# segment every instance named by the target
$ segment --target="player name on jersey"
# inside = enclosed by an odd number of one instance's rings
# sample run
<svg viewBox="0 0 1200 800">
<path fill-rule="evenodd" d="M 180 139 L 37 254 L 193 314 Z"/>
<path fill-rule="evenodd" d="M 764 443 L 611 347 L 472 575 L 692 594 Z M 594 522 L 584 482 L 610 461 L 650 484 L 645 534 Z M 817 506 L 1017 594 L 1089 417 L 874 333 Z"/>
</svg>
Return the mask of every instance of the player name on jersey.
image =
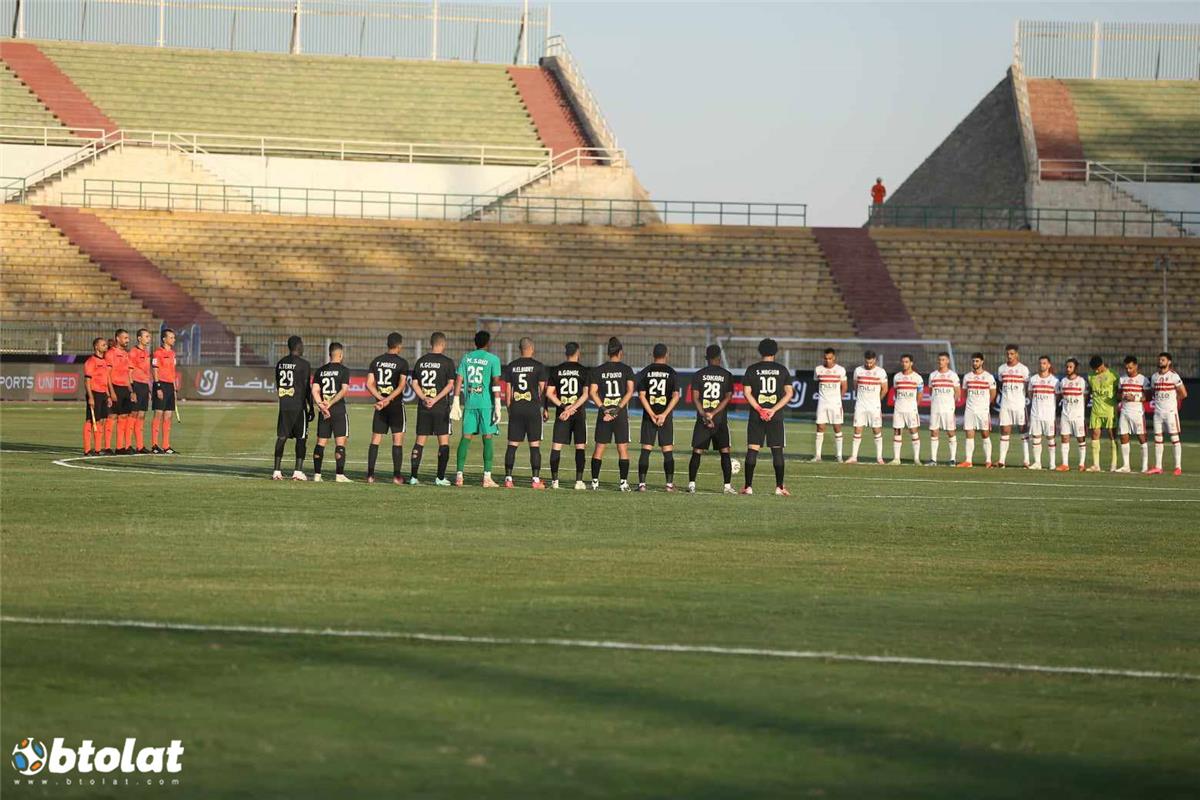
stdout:
<svg viewBox="0 0 1200 800">
<path fill-rule="evenodd" d="M 568 361 L 560 364 L 556 367 L 550 381 L 561 404 L 568 406 L 575 404 L 583 396 L 590 381 L 590 369 L 577 362 Z"/>
</svg>

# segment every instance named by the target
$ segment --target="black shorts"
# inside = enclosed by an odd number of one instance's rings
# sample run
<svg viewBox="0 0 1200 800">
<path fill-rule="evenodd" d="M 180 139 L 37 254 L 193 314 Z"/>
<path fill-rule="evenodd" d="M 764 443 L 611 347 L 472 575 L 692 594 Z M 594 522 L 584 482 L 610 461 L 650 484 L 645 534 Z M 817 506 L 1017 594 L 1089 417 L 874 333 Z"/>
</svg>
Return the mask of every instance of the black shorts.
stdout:
<svg viewBox="0 0 1200 800">
<path fill-rule="evenodd" d="M 114 384 L 113 389 L 116 398 L 113 404 L 113 413 L 118 416 L 130 414 L 133 410 L 133 400 L 131 387 L 127 385 L 123 386 Z"/>
<path fill-rule="evenodd" d="M 771 421 L 764 421 L 751 409 L 747 432 L 747 445 L 761 445 L 765 442 L 767 446 L 771 448 L 784 447 L 786 442 L 786 435 L 783 416 L 777 414 Z"/>
<path fill-rule="evenodd" d="M 176 406 L 175 389 L 174 384 L 169 382 L 159 382 L 153 385 L 152 398 L 152 408 L 156 411 L 174 411 Z M 161 391 L 163 399 L 159 399 L 158 393 Z"/>
<path fill-rule="evenodd" d="M 622 409 L 616 418 L 607 422 L 603 412 L 598 415 L 595 431 L 595 444 L 608 444 L 615 441 L 616 444 L 626 444 L 630 442 L 629 427 L 629 417 L 627 409 Z"/>
<path fill-rule="evenodd" d="M 306 439 L 308 422 L 306 418 L 306 413 L 304 408 L 295 409 L 280 407 L 278 414 L 277 431 L 278 438 Z"/>
<path fill-rule="evenodd" d="M 393 401 L 381 410 L 374 410 L 372 422 L 372 434 L 404 433 L 406 429 L 406 417 L 403 403 L 399 401 Z"/>
<path fill-rule="evenodd" d="M 579 409 L 566 421 L 560 420 L 556 414 L 554 418 L 552 441 L 556 444 L 566 445 L 573 443 L 577 445 L 586 444 L 587 440 L 587 415 L 583 409 Z M 552 408 L 552 413 L 556 410 Z"/>
<path fill-rule="evenodd" d="M 150 385 L 146 383 L 135 382 L 132 384 L 133 400 L 132 412 L 144 412 L 149 409 L 150 395 Z"/>
<path fill-rule="evenodd" d="M 345 405 L 341 404 L 330 409 L 331 414 L 328 419 L 318 412 L 317 437 L 321 439 L 348 437 L 349 433 L 348 410 Z"/>
<path fill-rule="evenodd" d="M 648 414 L 643 413 L 641 424 L 640 443 L 644 445 L 673 446 L 673 415 L 669 416 L 661 427 L 654 425 Z"/>
<path fill-rule="evenodd" d="M 714 428 L 709 428 L 698 420 L 695 425 L 692 438 L 692 449 L 705 450 L 711 447 L 717 450 L 729 448 L 731 440 L 728 419 L 715 422 Z"/>
<path fill-rule="evenodd" d="M 108 396 L 106 392 L 98 392 L 92 391 L 92 395 L 94 406 L 94 412 L 87 405 L 86 400 L 84 412 L 85 421 L 92 421 L 94 413 L 94 420 L 98 421 L 106 419 L 109 415 Z"/>
<path fill-rule="evenodd" d="M 426 408 L 422 405 L 418 405 L 416 425 L 416 435 L 421 436 L 449 436 L 452 432 L 452 422 L 449 415 L 450 407 L 444 404 L 440 404 L 431 409 Z"/>
<path fill-rule="evenodd" d="M 520 410 L 510 413 L 507 434 L 507 442 L 522 442 L 527 440 L 531 442 L 540 441 L 542 437 L 542 427 L 543 423 L 541 409 L 536 408 Z"/>
</svg>

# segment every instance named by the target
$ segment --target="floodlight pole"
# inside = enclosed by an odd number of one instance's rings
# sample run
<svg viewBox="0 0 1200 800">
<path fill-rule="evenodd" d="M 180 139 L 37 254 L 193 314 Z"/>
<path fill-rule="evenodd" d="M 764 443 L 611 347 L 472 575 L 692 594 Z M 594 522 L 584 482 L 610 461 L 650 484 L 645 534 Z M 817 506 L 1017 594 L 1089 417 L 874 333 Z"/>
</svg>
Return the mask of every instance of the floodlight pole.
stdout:
<svg viewBox="0 0 1200 800">
<path fill-rule="evenodd" d="M 1170 260 L 1169 256 L 1161 256 L 1156 258 L 1155 265 L 1156 269 L 1160 269 L 1162 273 L 1162 308 L 1161 313 L 1162 335 L 1162 351 L 1169 352 L 1169 346 L 1168 283 L 1168 275 L 1170 264 Z"/>
</svg>

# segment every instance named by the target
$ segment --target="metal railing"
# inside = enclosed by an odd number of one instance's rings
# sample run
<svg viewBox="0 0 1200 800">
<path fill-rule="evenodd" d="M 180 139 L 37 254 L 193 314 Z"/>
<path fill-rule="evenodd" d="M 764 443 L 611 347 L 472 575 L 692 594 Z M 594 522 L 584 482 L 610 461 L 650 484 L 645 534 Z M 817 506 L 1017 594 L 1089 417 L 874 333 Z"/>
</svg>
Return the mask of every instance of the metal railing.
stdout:
<svg viewBox="0 0 1200 800">
<path fill-rule="evenodd" d="M 1200 183 L 1200 158 L 1193 162 L 1125 162 L 1053 159 L 1037 159 L 1038 179 L 1075 180 L 1089 181 L 1102 180 L 1109 183 L 1126 182 L 1181 182 Z"/>
<path fill-rule="evenodd" d="M 609 125 L 594 94 L 584 79 L 581 69 L 567 47 L 564 36 L 554 35 L 547 38 L 545 56 L 548 61 L 547 65 L 555 71 L 573 101 L 574 106 L 580 113 L 594 141 L 602 147 L 611 150 L 619 150 L 619 145 L 615 133 Z"/>
<path fill-rule="evenodd" d="M 877 227 L 932 228 L 988 230 L 1028 230 L 1053 235 L 1097 235 L 1129 237 L 1160 236 L 1174 237 L 1189 236 L 1188 226 L 1200 225 L 1200 211 L 1156 211 L 966 206 L 885 206 L 869 206 L 867 225 Z"/>
<path fill-rule="evenodd" d="M 1032 77 L 1163 80 L 1200 80 L 1200 23 L 1153 23 L 1046 21 L 1019 20 L 1015 30 L 1015 48 L 1025 75 Z"/>
<path fill-rule="evenodd" d="M 23 203 L 27 195 L 27 185 L 24 177 L 20 177 L 0 176 L 0 202 L 7 203 L 12 202 L 19 203 Z"/>
<path fill-rule="evenodd" d="M 501 5 L 409 0 L 394 2 L 379 0 L 58 0 L 32 3 L 27 0 L 0 0 L 0 15 L 6 32 L 16 37 L 217 50 L 466 61 L 524 65 L 543 52 L 550 27 L 550 7 L 521 3 Z"/>
<path fill-rule="evenodd" d="M 106 129 L 96 128 L 79 128 L 64 126 L 35 126 L 0 124 L 0 142 L 18 144 L 26 144 L 48 146 L 70 146 L 77 147 L 81 145 L 82 140 L 103 137 Z"/>
<path fill-rule="evenodd" d="M 723 225 L 806 226 L 806 204 L 534 197 L 502 197 L 487 195 L 249 186 L 98 179 L 84 179 L 82 192 L 63 192 L 61 204 L 108 208 L 184 210 L 229 213 L 263 213 L 284 215 L 545 224 L 568 224 L 577 223 L 636 226 L 664 222 Z"/>
</svg>

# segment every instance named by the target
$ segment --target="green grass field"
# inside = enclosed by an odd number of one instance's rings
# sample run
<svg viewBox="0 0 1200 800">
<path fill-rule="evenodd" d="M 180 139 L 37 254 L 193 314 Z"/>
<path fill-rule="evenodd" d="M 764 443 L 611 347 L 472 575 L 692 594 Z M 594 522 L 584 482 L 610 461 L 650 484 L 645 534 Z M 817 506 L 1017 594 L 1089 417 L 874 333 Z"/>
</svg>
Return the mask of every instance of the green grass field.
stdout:
<svg viewBox="0 0 1200 800">
<path fill-rule="evenodd" d="M 180 738 L 186 749 L 177 787 L 71 785 L 48 773 L 26 781 L 5 765 L 4 797 L 824 797 L 828 798 L 1195 797 L 1200 779 L 1200 681 L 1032 672 L 942 664 L 957 660 L 1200 674 L 1200 447 L 1186 445 L 1184 477 L 807 464 L 812 426 L 797 423 L 789 432 L 789 498 L 721 496 L 717 460 L 706 457 L 697 496 L 615 493 L 615 451 L 609 449 L 602 493 L 269 482 L 274 407 L 191 403 L 172 437 L 182 456 L 79 459 L 80 405 L 0 405 L 2 743 L 26 737 L 161 745 Z M 917 665 L 738 654 L 271 632 L 269 628 L 672 644 L 934 659 Z M 17 618 L 191 623 L 191 630 L 28 623 Z M 356 413 L 350 447 L 350 475 L 364 471 L 368 414 Z M 770 462 L 759 467 L 757 486 L 771 488 Z M 661 487 L 660 459 L 655 455 L 649 479 Z"/>
</svg>

